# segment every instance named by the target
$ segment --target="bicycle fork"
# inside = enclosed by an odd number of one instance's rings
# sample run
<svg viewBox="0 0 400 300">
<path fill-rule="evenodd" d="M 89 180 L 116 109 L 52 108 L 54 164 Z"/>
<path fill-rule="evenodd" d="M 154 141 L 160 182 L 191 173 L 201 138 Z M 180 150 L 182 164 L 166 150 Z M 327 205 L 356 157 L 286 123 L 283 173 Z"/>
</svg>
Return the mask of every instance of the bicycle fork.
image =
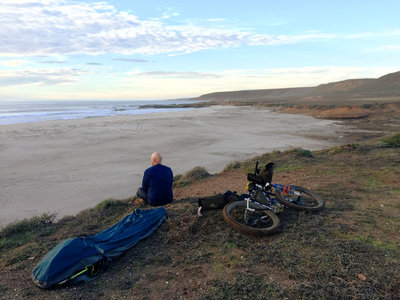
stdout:
<svg viewBox="0 0 400 300">
<path fill-rule="evenodd" d="M 256 209 L 250 207 L 250 199 L 249 197 L 245 199 L 246 203 L 246 209 L 244 215 L 244 222 L 249 225 L 254 226 L 260 221 L 260 222 L 264 223 L 268 221 L 269 217 L 266 215 L 262 215 L 258 213 L 257 213 Z M 265 209 L 271 209 L 266 207 Z"/>
</svg>

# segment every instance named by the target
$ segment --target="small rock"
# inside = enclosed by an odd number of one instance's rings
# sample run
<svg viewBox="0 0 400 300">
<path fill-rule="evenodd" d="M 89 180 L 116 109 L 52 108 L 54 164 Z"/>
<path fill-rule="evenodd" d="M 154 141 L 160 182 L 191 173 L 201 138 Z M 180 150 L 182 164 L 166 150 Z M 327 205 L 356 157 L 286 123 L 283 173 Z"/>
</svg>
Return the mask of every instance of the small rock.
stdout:
<svg viewBox="0 0 400 300">
<path fill-rule="evenodd" d="M 360 280 L 365 281 L 367 279 L 365 275 L 361 274 L 357 274 L 357 276 Z"/>
</svg>

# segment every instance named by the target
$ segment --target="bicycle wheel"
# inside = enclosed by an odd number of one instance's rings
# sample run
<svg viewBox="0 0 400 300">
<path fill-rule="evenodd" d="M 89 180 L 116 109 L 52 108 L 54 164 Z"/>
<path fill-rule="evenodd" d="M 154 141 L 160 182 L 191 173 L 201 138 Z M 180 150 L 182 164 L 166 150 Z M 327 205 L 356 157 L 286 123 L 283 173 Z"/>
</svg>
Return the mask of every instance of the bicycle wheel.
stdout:
<svg viewBox="0 0 400 300">
<path fill-rule="evenodd" d="M 295 193 L 288 193 L 283 195 L 276 189 L 274 189 L 274 193 L 278 200 L 278 201 L 287 206 L 296 210 L 302 211 L 313 212 L 317 212 L 322 210 L 325 206 L 325 202 L 320 196 L 313 192 L 303 187 L 299 186 L 291 186 L 295 189 Z"/>
<path fill-rule="evenodd" d="M 253 204 L 249 205 L 256 210 L 253 212 L 251 212 L 246 209 L 247 205 L 246 201 L 236 201 L 227 204 L 223 210 L 223 216 L 226 222 L 238 231 L 245 234 L 261 236 L 264 235 L 269 235 L 276 232 L 279 227 L 280 221 L 277 215 L 273 212 L 269 210 L 265 209 L 261 209 Z M 246 212 L 254 214 L 252 216 L 248 217 L 246 221 Z"/>
</svg>

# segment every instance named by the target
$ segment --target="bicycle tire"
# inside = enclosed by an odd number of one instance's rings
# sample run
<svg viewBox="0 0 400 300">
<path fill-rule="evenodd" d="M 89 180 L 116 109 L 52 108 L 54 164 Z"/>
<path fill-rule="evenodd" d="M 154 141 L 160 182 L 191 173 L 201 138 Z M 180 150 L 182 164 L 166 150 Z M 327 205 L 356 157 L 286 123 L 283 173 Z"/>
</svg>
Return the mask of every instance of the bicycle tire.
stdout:
<svg viewBox="0 0 400 300">
<path fill-rule="evenodd" d="M 269 210 L 265 209 L 261 209 L 253 204 L 249 206 L 255 209 L 259 212 L 269 217 L 269 218 L 265 223 L 265 227 L 254 227 L 245 224 L 243 220 L 239 222 L 239 218 L 235 218 L 233 211 L 237 208 L 241 209 L 244 213 L 244 209 L 247 207 L 247 203 L 244 201 L 236 201 L 227 204 L 223 210 L 223 216 L 226 222 L 230 225 L 236 230 L 242 233 L 250 235 L 261 236 L 270 235 L 274 233 L 278 230 L 280 223 L 278 216 L 273 212 Z"/>
<path fill-rule="evenodd" d="M 324 209 L 325 205 L 324 199 L 314 192 L 303 187 L 299 186 L 291 186 L 297 191 L 301 193 L 300 197 L 297 195 L 291 194 L 287 194 L 283 195 L 276 189 L 274 189 L 274 193 L 277 198 L 277 200 L 286 206 L 300 211 L 314 212 L 318 212 Z M 296 198 L 299 199 L 292 200 Z"/>
</svg>

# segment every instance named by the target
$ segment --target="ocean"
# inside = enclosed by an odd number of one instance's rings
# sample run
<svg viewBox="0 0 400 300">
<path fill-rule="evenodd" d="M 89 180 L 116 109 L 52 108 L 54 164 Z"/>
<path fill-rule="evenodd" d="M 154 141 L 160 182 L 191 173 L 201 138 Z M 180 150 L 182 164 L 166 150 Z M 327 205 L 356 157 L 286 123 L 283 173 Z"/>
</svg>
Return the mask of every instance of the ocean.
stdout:
<svg viewBox="0 0 400 300">
<path fill-rule="evenodd" d="M 61 120 L 77 119 L 110 116 L 123 115 L 144 114 L 158 112 L 185 110 L 189 108 L 139 108 L 143 105 L 157 105 L 162 104 L 166 105 L 173 104 L 187 103 L 189 101 L 177 100 L 143 101 L 65 101 L 31 101 L 27 102 L 19 101 L 10 101 L 8 102 L 0 101 L 0 125 L 15 124 L 44 121 Z"/>
</svg>

